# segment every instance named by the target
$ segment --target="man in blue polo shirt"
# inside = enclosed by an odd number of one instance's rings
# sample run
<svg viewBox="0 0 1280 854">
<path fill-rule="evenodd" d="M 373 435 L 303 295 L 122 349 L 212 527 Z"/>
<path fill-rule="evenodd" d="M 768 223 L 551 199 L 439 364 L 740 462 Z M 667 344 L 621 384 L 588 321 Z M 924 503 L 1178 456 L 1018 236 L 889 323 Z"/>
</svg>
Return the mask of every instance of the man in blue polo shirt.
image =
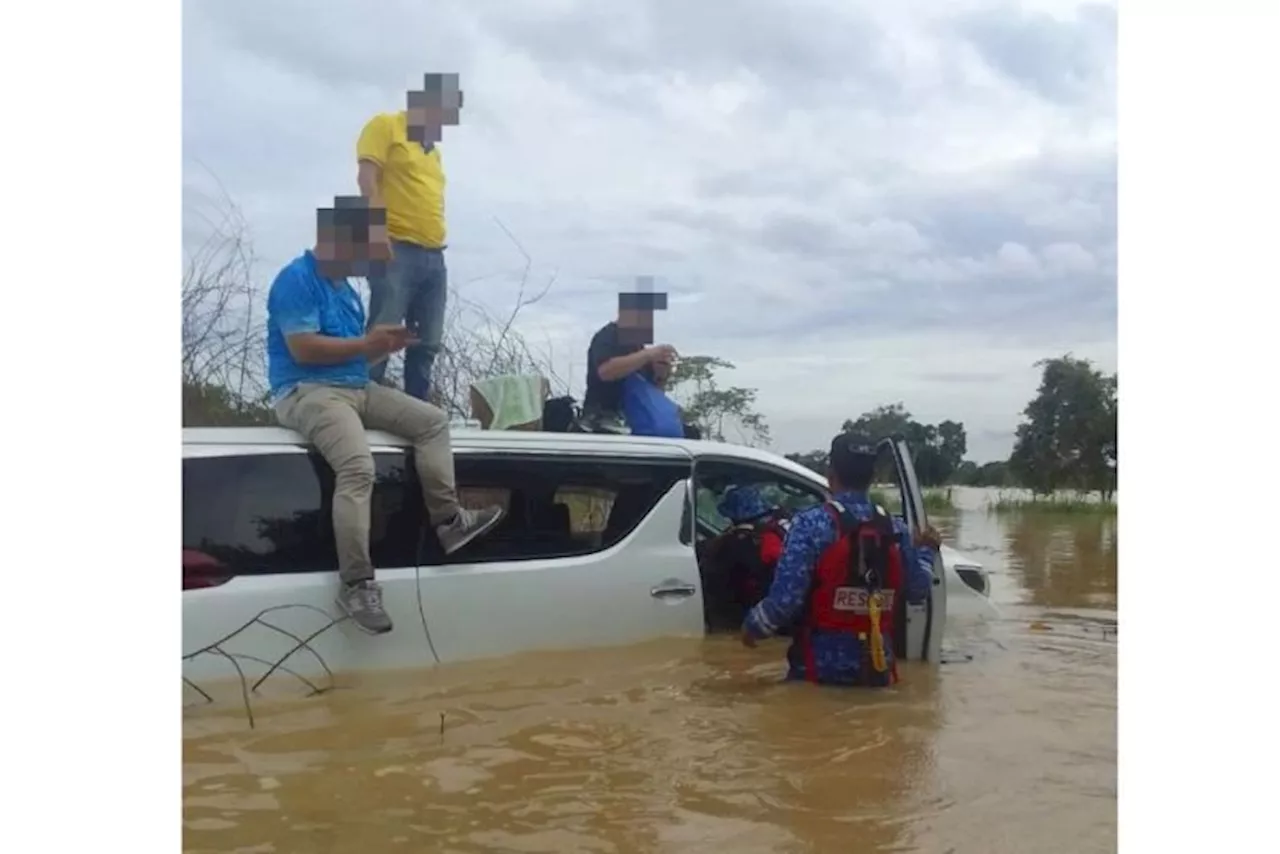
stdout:
<svg viewBox="0 0 1280 854">
<path fill-rule="evenodd" d="M 348 275 L 377 275 L 388 257 L 384 210 L 371 208 L 360 197 L 337 197 L 333 208 L 318 210 L 317 245 L 286 265 L 273 282 L 268 298 L 267 349 L 272 401 L 281 424 L 304 435 L 334 470 L 333 522 L 341 584 L 336 603 L 362 628 L 375 634 L 390 631 L 393 624 L 384 608 L 369 552 L 369 540 L 374 464 L 364 429 L 383 430 L 413 442 L 415 464 L 428 514 L 445 553 L 449 555 L 496 526 L 504 512 L 497 506 L 474 512 L 458 506 L 447 414 L 433 405 L 369 380 L 369 368 L 414 342 L 405 326 L 377 325 L 365 331 L 365 314 L 359 295 L 344 277 Z"/>
</svg>

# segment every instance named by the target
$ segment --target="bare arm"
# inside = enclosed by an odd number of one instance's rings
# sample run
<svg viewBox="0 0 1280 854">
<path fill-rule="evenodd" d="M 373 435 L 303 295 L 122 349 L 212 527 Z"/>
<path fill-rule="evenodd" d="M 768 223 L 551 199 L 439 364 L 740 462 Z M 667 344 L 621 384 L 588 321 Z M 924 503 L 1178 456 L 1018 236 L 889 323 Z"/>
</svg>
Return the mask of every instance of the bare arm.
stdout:
<svg viewBox="0 0 1280 854">
<path fill-rule="evenodd" d="M 371 160 L 361 159 L 358 163 L 357 181 L 361 195 L 369 200 L 370 207 L 384 207 L 380 192 L 381 172 L 381 167 Z"/>
<path fill-rule="evenodd" d="M 658 388 L 665 390 L 669 382 L 672 368 L 671 362 L 658 359 L 652 364 L 653 379 Z"/>
<path fill-rule="evenodd" d="M 312 332 L 295 334 L 286 336 L 286 344 L 294 360 L 300 364 L 323 365 L 337 364 L 363 356 L 373 358 L 367 337 L 353 338 L 339 338 Z"/>
<path fill-rule="evenodd" d="M 385 207 L 380 190 L 382 171 L 391 146 L 390 116 L 383 114 L 370 119 L 363 128 L 357 141 L 356 150 L 358 168 L 357 181 L 361 195 L 367 199 L 371 207 Z"/>
<path fill-rule="evenodd" d="M 600 379 L 609 382 L 620 380 L 644 367 L 652 357 L 651 353 L 647 349 L 609 359 L 598 366 L 597 373 Z"/>
</svg>

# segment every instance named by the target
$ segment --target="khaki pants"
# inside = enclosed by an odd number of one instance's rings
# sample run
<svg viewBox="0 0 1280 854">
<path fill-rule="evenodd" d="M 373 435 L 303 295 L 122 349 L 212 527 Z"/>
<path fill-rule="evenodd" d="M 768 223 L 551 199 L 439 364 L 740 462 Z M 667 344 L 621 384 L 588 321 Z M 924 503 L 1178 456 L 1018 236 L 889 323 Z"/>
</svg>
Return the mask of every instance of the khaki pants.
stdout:
<svg viewBox="0 0 1280 854">
<path fill-rule="evenodd" d="M 377 383 L 369 383 L 362 389 L 303 383 L 275 407 L 279 423 L 302 434 L 332 467 L 336 477 L 332 514 L 340 576 L 348 583 L 375 577 L 369 549 L 372 497 L 375 469 L 364 428 L 384 431 L 410 440 L 415 450 L 415 465 L 432 525 L 437 525 L 453 517 L 458 508 L 454 483 L 454 469 L 447 415 L 439 408 Z"/>
</svg>

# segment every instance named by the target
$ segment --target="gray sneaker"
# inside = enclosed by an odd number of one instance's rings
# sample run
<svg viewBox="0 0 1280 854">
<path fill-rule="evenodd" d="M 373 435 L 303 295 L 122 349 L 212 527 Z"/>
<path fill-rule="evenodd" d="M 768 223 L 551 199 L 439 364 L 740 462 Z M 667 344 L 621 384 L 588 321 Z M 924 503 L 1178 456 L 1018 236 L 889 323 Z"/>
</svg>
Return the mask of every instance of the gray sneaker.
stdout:
<svg viewBox="0 0 1280 854">
<path fill-rule="evenodd" d="M 615 434 L 626 435 L 632 432 L 621 416 L 615 413 L 597 411 L 584 414 L 582 424 L 586 432 L 592 433 Z"/>
<path fill-rule="evenodd" d="M 436 527 L 436 533 L 446 555 L 454 553 L 476 538 L 482 536 L 496 526 L 506 514 L 500 506 L 495 505 L 476 511 L 460 508 L 456 516 L 451 522 Z"/>
<path fill-rule="evenodd" d="M 363 581 L 355 584 L 343 584 L 336 600 L 337 605 L 346 613 L 359 628 L 372 634 L 381 634 L 391 631 L 393 624 L 382 603 L 382 589 L 375 581 Z"/>
</svg>

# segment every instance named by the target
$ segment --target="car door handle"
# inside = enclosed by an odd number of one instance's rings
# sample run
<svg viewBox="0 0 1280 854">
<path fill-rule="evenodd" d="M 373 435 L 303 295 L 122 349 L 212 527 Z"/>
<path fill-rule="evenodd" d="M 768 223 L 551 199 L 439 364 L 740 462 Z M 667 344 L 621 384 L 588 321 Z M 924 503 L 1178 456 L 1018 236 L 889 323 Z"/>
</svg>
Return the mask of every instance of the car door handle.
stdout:
<svg viewBox="0 0 1280 854">
<path fill-rule="evenodd" d="M 694 585 L 672 580 L 674 581 L 666 581 L 659 585 L 651 588 L 651 596 L 655 598 L 684 598 L 692 596 L 697 593 L 697 589 Z"/>
</svg>

